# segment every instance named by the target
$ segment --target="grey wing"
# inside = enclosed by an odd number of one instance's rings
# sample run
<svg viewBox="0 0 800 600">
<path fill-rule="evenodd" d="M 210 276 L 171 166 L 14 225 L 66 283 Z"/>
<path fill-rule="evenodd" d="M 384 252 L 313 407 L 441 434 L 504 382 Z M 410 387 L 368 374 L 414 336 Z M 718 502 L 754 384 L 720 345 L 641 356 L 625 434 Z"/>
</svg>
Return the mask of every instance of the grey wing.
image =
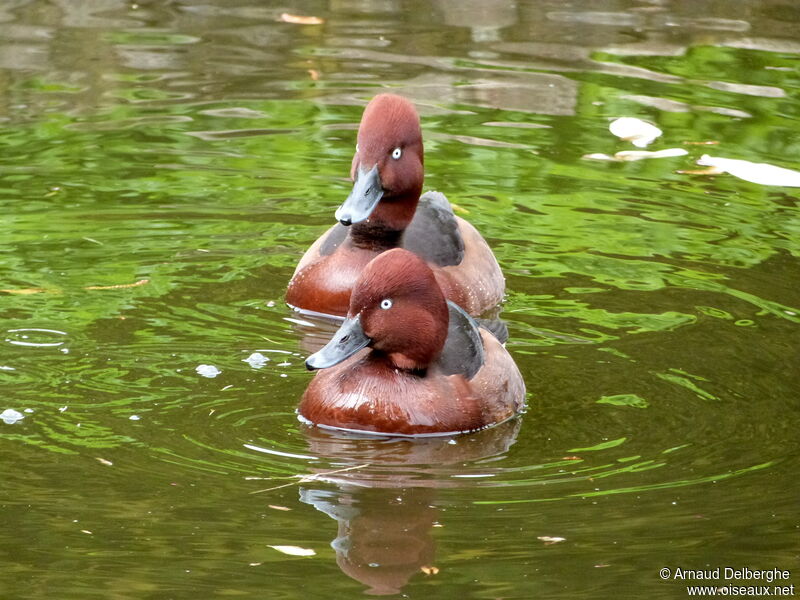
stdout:
<svg viewBox="0 0 800 600">
<path fill-rule="evenodd" d="M 402 247 L 416 254 L 428 262 L 438 266 L 449 266 L 461 264 L 464 256 L 464 242 L 458 227 L 458 223 L 450 205 L 445 196 L 438 192 L 427 192 L 421 197 L 413 219 L 403 234 Z"/>
<path fill-rule="evenodd" d="M 484 349 L 477 322 L 453 302 L 448 301 L 449 318 L 448 333 L 444 347 L 437 361 L 438 365 L 445 374 L 462 374 L 468 379 L 472 378 L 484 364 Z"/>
<path fill-rule="evenodd" d="M 506 322 L 496 317 L 491 319 L 477 318 L 475 319 L 479 327 L 486 329 L 502 344 L 506 343 L 509 337 L 508 328 Z"/>
</svg>

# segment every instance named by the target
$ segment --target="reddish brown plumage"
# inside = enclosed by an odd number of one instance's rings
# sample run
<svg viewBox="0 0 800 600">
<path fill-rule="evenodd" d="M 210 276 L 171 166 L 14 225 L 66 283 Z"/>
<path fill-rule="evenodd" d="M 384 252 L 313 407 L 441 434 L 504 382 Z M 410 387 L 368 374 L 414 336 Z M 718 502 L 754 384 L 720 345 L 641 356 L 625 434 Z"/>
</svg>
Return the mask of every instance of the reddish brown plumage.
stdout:
<svg viewBox="0 0 800 600">
<path fill-rule="evenodd" d="M 421 193 L 424 175 L 424 155 L 419 117 L 412 103 L 406 99 L 392 94 L 379 94 L 369 103 L 364 112 L 359 128 L 357 148 L 351 167 L 351 178 L 354 179 L 358 168 L 369 170 L 377 163 L 385 192 L 382 201 L 371 215 L 368 223 L 353 225 L 354 229 L 363 229 L 376 225 L 399 231 L 405 229 L 412 219 Z M 401 154 L 398 159 L 392 158 L 394 149 L 400 149 Z"/>
<path fill-rule="evenodd" d="M 446 338 L 449 317 L 445 298 L 430 268 L 417 256 L 407 251 L 397 248 L 381 254 L 366 267 L 353 290 L 348 316 L 360 315 L 362 326 L 367 336 L 374 340 L 373 349 L 387 355 L 390 366 L 406 369 L 425 369 L 441 351 Z M 380 308 L 383 301 L 391 302 L 391 309 Z"/>
<path fill-rule="evenodd" d="M 287 291 L 286 302 L 297 308 L 342 316 L 346 312 L 349 293 L 363 267 L 378 253 L 402 244 L 402 234 L 413 218 L 419 201 L 424 176 L 422 139 L 418 114 L 411 101 L 392 94 L 379 94 L 366 106 L 359 128 L 357 150 L 352 160 L 351 177 L 355 178 L 359 168 L 364 172 L 377 164 L 384 195 L 367 220 L 350 226 L 346 238 L 332 254 L 321 254 L 320 249 L 332 229 L 316 241 L 300 260 Z M 445 295 L 471 314 L 478 315 L 501 302 L 505 284 L 503 276 L 491 250 L 477 231 L 465 221 L 455 216 L 459 233 L 464 243 L 464 255 L 460 263 L 448 266 L 431 265 Z M 402 154 L 396 159 L 391 156 L 397 147 Z"/>
<path fill-rule="evenodd" d="M 339 364 L 318 372 L 303 395 L 299 409 L 300 416 L 315 424 L 339 428 L 408 435 L 472 431 L 506 420 L 520 410 L 524 400 L 524 383 L 510 355 L 490 333 L 480 330 L 484 353 L 484 364 L 471 379 L 460 373 L 449 375 L 442 372 L 435 361 L 441 352 L 447 336 L 448 316 L 446 301 L 430 268 L 420 259 L 404 249 L 394 249 L 381 254 L 368 265 L 355 285 L 347 317 L 360 319 L 365 334 L 372 339 L 372 344 Z"/>
</svg>

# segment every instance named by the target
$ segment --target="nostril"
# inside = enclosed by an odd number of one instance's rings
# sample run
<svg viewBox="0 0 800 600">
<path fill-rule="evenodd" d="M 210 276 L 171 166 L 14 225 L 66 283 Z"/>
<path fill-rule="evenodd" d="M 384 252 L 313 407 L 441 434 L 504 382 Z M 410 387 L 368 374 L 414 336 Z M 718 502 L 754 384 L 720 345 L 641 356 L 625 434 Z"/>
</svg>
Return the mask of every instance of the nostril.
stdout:
<svg viewBox="0 0 800 600">
<path fill-rule="evenodd" d="M 350 226 L 352 222 L 351 219 L 347 218 L 340 218 L 339 220 L 342 225 L 346 226 Z"/>
<path fill-rule="evenodd" d="M 340 343 L 346 343 L 350 338 L 350 334 L 347 334 L 340 339 Z"/>
</svg>

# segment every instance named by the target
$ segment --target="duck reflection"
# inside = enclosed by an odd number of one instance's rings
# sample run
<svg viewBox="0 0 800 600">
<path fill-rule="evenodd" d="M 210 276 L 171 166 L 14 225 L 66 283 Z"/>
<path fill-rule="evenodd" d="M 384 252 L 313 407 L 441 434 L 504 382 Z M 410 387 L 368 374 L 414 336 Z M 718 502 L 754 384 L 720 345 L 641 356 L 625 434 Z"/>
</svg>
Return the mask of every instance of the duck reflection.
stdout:
<svg viewBox="0 0 800 600">
<path fill-rule="evenodd" d="M 430 531 L 436 521 L 437 511 L 432 505 L 433 490 L 426 488 L 413 488 L 397 491 L 375 488 L 326 490 L 301 488 L 301 499 L 336 520 L 338 524 L 337 536 L 330 545 L 335 549 L 338 567 L 348 576 L 368 586 L 366 594 L 385 595 L 398 593 L 413 574 L 433 564 L 435 546 Z"/>
<path fill-rule="evenodd" d="M 332 338 L 343 322 L 343 318 L 304 311 L 290 309 L 291 315 L 283 318 L 290 323 L 299 340 L 299 347 L 306 355 L 310 355 L 321 349 Z"/>
<path fill-rule="evenodd" d="M 328 432 L 315 427 L 306 427 L 306 433 L 311 452 L 316 455 L 330 457 L 335 466 L 327 472 L 317 472 L 314 480 L 300 487 L 300 499 L 337 521 L 337 534 L 331 545 L 336 553 L 338 566 L 345 574 L 367 586 L 365 593 L 373 595 L 398 594 L 415 573 L 435 571 L 435 543 L 432 531 L 438 520 L 437 489 L 463 487 L 476 476 L 491 474 L 499 468 L 491 465 L 515 443 L 521 420 L 516 418 L 484 431 L 468 435 L 421 438 L 385 438 Z"/>
</svg>

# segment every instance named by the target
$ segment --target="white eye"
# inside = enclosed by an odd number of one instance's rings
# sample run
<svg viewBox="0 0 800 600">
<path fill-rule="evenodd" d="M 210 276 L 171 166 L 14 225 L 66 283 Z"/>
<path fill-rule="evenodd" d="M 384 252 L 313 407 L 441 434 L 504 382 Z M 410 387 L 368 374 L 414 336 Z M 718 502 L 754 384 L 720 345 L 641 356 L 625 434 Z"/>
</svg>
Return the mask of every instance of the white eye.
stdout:
<svg viewBox="0 0 800 600">
<path fill-rule="evenodd" d="M 391 157 L 396 160 L 400 158 L 402 154 L 402 150 L 400 147 L 396 147 L 392 152 Z"/>
<path fill-rule="evenodd" d="M 387 310 L 391 308 L 393 304 L 392 300 L 388 298 L 381 300 L 380 307 L 382 309 Z"/>
</svg>

